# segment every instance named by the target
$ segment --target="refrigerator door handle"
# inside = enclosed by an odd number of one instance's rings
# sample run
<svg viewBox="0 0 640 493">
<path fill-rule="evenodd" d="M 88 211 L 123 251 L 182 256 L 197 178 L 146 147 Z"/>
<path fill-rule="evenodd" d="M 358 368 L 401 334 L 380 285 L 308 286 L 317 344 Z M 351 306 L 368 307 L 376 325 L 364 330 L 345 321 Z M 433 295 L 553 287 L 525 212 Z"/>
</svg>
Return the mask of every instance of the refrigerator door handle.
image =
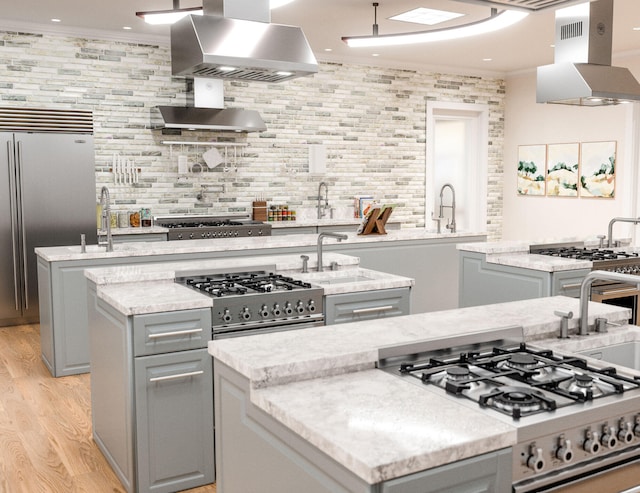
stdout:
<svg viewBox="0 0 640 493">
<path fill-rule="evenodd" d="M 28 301 L 28 275 L 26 239 L 26 228 L 24 222 L 24 200 L 23 191 L 22 168 L 22 142 L 18 140 L 17 144 L 16 173 L 16 177 L 19 194 L 21 237 L 21 245 L 20 249 L 23 257 L 23 297 L 25 310 L 29 310 Z"/>
<path fill-rule="evenodd" d="M 15 213 L 17 206 L 15 202 L 15 192 L 16 188 L 15 177 L 15 172 L 14 149 L 13 143 L 10 139 L 7 143 L 7 158 L 8 158 L 10 201 L 9 199 L 11 220 L 11 237 L 12 253 L 13 267 L 14 289 L 14 298 L 16 311 L 20 310 L 18 287 L 18 277 L 19 271 L 16 236 L 17 232 L 16 215 Z"/>
</svg>

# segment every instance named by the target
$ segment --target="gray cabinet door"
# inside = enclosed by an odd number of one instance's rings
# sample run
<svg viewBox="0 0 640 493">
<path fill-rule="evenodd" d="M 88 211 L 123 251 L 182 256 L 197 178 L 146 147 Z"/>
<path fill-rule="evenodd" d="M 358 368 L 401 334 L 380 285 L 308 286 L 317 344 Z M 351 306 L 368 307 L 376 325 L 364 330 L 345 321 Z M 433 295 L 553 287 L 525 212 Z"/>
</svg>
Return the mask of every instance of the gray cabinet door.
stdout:
<svg viewBox="0 0 640 493">
<path fill-rule="evenodd" d="M 168 493 L 212 483 L 215 479 L 214 460 L 214 436 L 212 359 L 205 348 L 188 351 L 135 358 L 135 392 L 137 475 L 138 480 L 137 491 L 142 492 Z"/>
</svg>

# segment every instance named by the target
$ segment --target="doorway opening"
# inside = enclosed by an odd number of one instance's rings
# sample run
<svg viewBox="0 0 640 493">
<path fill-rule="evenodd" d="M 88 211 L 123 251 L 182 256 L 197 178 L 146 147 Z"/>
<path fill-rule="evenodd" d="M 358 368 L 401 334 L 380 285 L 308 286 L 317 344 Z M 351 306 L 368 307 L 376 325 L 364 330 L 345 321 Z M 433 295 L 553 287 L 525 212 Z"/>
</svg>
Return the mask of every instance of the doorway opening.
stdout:
<svg viewBox="0 0 640 493">
<path fill-rule="evenodd" d="M 436 231 L 441 202 L 444 206 L 441 224 L 441 232 L 449 232 L 446 226 L 451 222 L 451 218 L 452 192 L 448 189 L 442 189 L 445 184 L 451 185 L 455 191 L 455 220 L 457 232 L 482 232 L 487 230 L 487 213 L 488 199 L 487 195 L 488 163 L 488 121 L 489 109 L 487 105 L 439 102 L 428 102 L 426 108 L 425 209 L 425 229 Z"/>
</svg>

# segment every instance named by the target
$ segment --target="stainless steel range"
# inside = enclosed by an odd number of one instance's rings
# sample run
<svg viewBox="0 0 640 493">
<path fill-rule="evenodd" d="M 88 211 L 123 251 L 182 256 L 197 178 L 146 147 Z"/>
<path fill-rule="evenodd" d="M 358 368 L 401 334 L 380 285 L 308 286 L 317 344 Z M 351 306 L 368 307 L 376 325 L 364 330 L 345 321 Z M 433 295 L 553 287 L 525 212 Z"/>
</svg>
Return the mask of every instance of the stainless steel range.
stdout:
<svg viewBox="0 0 640 493">
<path fill-rule="evenodd" d="M 378 367 L 423 388 L 427 391 L 443 395 L 461 404 L 491 415 L 514 426 L 518 437 L 512 456 L 512 478 L 513 492 L 579 491 L 565 488 L 612 469 L 624 468 L 632 462 L 636 468 L 640 459 L 640 378 L 631 370 L 623 373 L 598 361 L 558 354 L 550 350 L 523 343 L 522 327 L 511 327 L 490 332 L 446 338 L 400 347 L 380 349 Z"/>
<path fill-rule="evenodd" d="M 324 324 L 323 289 L 297 279 L 263 270 L 257 270 L 248 272 L 228 272 L 176 277 L 176 281 L 213 298 L 212 329 L 214 339 L 318 326 Z"/>
<path fill-rule="evenodd" d="M 181 216 L 174 215 L 172 216 L 158 216 L 154 218 L 155 225 L 169 228 L 168 240 L 227 238 L 242 237 L 271 236 L 271 225 L 260 221 L 253 220 L 248 216 L 224 216 L 190 215 Z"/>
<path fill-rule="evenodd" d="M 529 253 L 579 260 L 587 260 L 592 262 L 592 269 L 625 274 L 640 275 L 640 256 L 638 252 L 615 249 L 597 248 L 586 248 L 576 243 L 563 243 L 548 245 L 532 245 Z M 592 284 L 591 293 L 591 300 L 615 305 L 631 309 L 632 314 L 629 323 L 640 324 L 640 290 L 637 285 L 614 281 L 597 280 Z"/>
</svg>

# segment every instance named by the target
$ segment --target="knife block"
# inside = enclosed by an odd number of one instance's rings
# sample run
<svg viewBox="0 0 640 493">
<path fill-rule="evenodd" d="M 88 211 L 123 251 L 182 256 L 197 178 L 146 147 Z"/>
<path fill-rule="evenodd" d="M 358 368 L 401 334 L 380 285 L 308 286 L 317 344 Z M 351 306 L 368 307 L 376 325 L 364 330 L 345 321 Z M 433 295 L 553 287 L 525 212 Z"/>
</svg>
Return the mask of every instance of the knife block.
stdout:
<svg viewBox="0 0 640 493">
<path fill-rule="evenodd" d="M 252 205 L 253 207 L 252 211 L 252 216 L 253 220 L 267 222 L 267 205 L 266 201 L 254 201 Z"/>
</svg>

